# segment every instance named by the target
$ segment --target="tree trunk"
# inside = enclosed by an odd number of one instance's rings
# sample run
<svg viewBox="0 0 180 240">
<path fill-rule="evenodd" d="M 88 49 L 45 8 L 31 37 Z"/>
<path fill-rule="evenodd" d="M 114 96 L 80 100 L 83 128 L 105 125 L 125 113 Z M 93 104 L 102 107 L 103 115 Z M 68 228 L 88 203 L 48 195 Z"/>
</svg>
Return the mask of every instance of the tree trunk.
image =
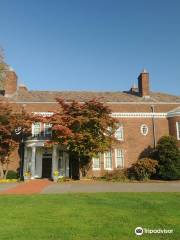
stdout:
<svg viewBox="0 0 180 240">
<path fill-rule="evenodd" d="M 8 171 L 9 164 L 7 162 L 6 167 L 5 171 L 4 169 L 5 172 L 4 173 L 4 179 L 6 179 Z"/>
<path fill-rule="evenodd" d="M 81 159 L 82 158 L 78 157 L 79 165 L 79 181 L 82 177 L 81 164 Z"/>
<path fill-rule="evenodd" d="M 71 174 L 71 178 L 76 180 L 79 179 L 79 159 L 77 155 L 78 154 L 76 154 L 72 152 L 70 154 L 70 159 L 71 165 L 70 163 L 71 171 L 70 169 Z"/>
<path fill-rule="evenodd" d="M 4 177 L 4 175 L 2 163 L 0 165 L 0 178 L 3 179 Z"/>
</svg>

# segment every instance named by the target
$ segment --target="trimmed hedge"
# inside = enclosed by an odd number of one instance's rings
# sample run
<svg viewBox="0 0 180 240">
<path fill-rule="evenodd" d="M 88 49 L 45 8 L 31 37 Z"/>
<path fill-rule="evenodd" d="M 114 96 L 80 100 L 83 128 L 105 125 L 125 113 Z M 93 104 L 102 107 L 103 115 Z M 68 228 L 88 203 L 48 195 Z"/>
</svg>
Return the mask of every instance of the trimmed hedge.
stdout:
<svg viewBox="0 0 180 240">
<path fill-rule="evenodd" d="M 7 174 L 6 180 L 7 179 L 17 179 L 18 177 L 18 173 L 16 171 L 10 170 L 9 170 Z"/>
</svg>

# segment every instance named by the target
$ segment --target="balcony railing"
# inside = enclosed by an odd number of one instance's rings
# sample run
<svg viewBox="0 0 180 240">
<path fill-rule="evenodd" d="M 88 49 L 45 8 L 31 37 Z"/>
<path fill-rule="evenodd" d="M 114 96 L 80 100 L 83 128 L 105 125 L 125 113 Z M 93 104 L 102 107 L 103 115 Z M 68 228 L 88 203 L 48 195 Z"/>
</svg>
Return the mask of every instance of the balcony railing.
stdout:
<svg viewBox="0 0 180 240">
<path fill-rule="evenodd" d="M 37 135 L 32 135 L 27 138 L 27 140 L 50 140 L 52 138 L 52 134 L 39 134 Z"/>
</svg>

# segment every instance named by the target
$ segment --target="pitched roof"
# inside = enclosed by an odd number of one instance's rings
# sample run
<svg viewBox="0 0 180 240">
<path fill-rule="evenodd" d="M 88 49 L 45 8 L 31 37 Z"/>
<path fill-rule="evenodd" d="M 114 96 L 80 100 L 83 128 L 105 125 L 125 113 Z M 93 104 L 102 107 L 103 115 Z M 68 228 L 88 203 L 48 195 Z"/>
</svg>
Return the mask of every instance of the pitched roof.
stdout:
<svg viewBox="0 0 180 240">
<path fill-rule="evenodd" d="M 167 103 L 171 102 L 176 103 L 180 103 L 180 96 L 176 96 L 163 93 L 157 93 L 151 92 L 149 98 L 146 98 L 140 97 L 136 94 L 132 94 L 129 92 L 107 92 L 75 91 L 27 91 L 29 90 L 22 88 L 18 88 L 20 89 L 16 92 L 18 93 L 12 97 L 12 100 L 19 102 L 55 102 L 57 97 L 65 99 L 67 101 L 77 100 L 78 101 L 84 101 L 89 100 L 95 98 L 100 98 L 101 101 L 106 102 L 138 102 L 136 103 L 145 102 L 163 102 Z"/>
<path fill-rule="evenodd" d="M 178 107 L 168 112 L 168 117 L 179 116 L 180 116 L 180 107 Z"/>
</svg>

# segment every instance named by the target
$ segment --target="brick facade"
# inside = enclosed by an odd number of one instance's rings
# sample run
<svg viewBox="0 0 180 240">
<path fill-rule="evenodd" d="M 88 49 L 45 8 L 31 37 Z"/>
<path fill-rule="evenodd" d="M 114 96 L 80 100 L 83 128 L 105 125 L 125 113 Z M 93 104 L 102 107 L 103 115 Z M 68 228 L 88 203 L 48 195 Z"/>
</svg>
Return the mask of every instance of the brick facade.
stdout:
<svg viewBox="0 0 180 240">
<path fill-rule="evenodd" d="M 17 90 L 17 76 L 15 72 L 13 71 L 6 71 L 5 85 L 4 88 L 5 92 L 5 96 L 11 96 L 15 94 Z"/>
<path fill-rule="evenodd" d="M 156 143 L 160 137 L 164 135 L 172 135 L 177 139 L 177 122 L 180 122 L 180 116 L 177 110 L 180 106 L 180 97 L 166 94 L 150 92 L 149 85 L 149 73 L 143 71 L 138 78 L 138 92 L 115 92 L 108 93 L 74 92 L 52 92 L 30 91 L 24 86 L 19 86 L 17 91 L 17 78 L 15 73 L 10 72 L 6 81 L 5 90 L 5 96 L 13 95 L 13 97 L 9 97 L 8 99 L 22 105 L 29 112 L 52 112 L 56 110 L 58 106 L 55 100 L 56 97 L 62 97 L 69 101 L 73 99 L 80 101 L 87 100 L 98 96 L 103 97 L 103 101 L 109 106 L 123 127 L 123 140 L 121 140 L 113 147 L 112 154 L 112 169 L 116 169 L 115 162 L 115 154 L 114 149 L 122 149 L 124 160 L 123 167 L 130 167 L 132 163 L 136 162 L 142 152 L 150 146 L 153 147 L 156 139 Z M 100 164 L 100 169 L 96 170 L 90 169 L 88 173 L 89 176 L 99 176 L 103 174 L 104 170 L 104 157 L 102 154 Z M 16 151 L 12 157 L 14 161 L 13 161 L 9 168 L 17 169 L 19 165 L 18 155 Z M 148 131 L 146 135 L 142 135 L 142 129 L 143 124 L 147 127 Z M 175 111 L 175 115 L 169 117 L 168 113 L 174 114 L 173 111 Z M 154 116 L 152 112 L 152 104 L 154 107 Z M 154 137 L 153 123 L 155 127 L 155 135 Z"/>
</svg>

